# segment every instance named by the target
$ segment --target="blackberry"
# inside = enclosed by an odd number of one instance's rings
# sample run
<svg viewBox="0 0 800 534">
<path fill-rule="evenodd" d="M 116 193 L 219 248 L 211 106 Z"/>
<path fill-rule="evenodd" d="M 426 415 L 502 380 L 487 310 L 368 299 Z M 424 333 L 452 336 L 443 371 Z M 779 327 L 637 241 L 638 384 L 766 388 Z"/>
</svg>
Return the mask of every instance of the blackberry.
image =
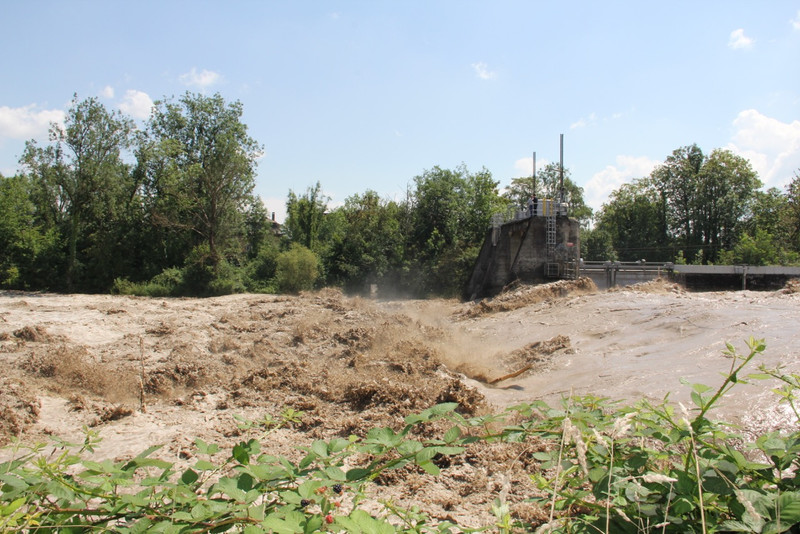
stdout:
<svg viewBox="0 0 800 534">
<path fill-rule="evenodd" d="M 343 490 L 343 488 L 342 484 L 334 484 L 332 487 L 334 493 L 339 494 L 341 494 Z"/>
<path fill-rule="evenodd" d="M 303 499 L 300 501 L 301 507 L 305 508 L 306 507 L 310 504 L 310 501 L 307 499 Z"/>
</svg>

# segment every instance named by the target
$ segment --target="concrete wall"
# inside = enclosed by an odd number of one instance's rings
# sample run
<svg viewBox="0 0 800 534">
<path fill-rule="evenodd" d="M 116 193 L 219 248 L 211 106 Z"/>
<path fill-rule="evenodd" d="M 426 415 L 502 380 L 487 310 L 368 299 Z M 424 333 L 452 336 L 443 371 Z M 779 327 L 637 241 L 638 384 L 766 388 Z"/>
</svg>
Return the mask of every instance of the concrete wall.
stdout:
<svg viewBox="0 0 800 534">
<path fill-rule="evenodd" d="M 548 258 L 546 240 L 546 218 L 539 216 L 516 220 L 487 231 L 483 246 L 470 279 L 464 292 L 464 297 L 468 299 L 480 298 L 494 295 L 501 291 L 503 287 L 516 280 L 528 283 L 539 283 L 565 277 L 564 263 L 580 258 L 579 222 L 562 216 L 556 217 L 556 244 L 554 258 Z M 547 264 L 555 261 L 559 269 L 555 276 L 548 276 Z"/>
</svg>

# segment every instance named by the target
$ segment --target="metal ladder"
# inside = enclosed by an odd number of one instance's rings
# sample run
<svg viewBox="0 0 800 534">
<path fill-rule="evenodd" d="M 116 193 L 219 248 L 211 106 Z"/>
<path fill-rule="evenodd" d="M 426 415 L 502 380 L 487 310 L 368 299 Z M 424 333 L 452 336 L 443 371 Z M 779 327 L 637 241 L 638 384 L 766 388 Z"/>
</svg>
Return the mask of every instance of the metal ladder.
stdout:
<svg viewBox="0 0 800 534">
<path fill-rule="evenodd" d="M 545 275 L 550 278 L 559 278 L 559 265 L 555 260 L 556 232 L 556 203 L 551 200 L 546 202 L 545 207 L 546 231 L 546 240 L 547 262 L 545 266 Z"/>
<path fill-rule="evenodd" d="M 556 213 L 552 206 L 547 206 L 549 207 L 546 219 L 546 243 L 548 259 L 552 260 L 556 243 Z"/>
</svg>

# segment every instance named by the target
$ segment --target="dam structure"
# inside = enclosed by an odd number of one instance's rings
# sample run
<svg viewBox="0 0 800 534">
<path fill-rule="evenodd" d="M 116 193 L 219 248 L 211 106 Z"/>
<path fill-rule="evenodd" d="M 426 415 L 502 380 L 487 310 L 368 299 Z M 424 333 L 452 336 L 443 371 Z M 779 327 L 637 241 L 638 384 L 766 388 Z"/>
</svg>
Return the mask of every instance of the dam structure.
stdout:
<svg viewBox="0 0 800 534">
<path fill-rule="evenodd" d="M 537 199 L 530 202 L 527 209 L 514 208 L 509 212 L 494 215 L 472 273 L 464 291 L 464 298 L 471 300 L 494 296 L 512 282 L 534 283 L 551 282 L 558 279 L 570 279 L 579 277 L 580 259 L 580 226 L 578 220 L 567 217 L 567 205 L 554 199 Z"/>
</svg>

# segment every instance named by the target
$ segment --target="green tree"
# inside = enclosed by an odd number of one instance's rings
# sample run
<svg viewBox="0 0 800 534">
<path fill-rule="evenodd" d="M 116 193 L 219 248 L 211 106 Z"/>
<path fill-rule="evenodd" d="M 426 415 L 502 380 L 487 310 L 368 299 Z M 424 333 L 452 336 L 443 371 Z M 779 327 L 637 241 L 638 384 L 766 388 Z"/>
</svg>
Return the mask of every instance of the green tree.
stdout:
<svg viewBox="0 0 800 534">
<path fill-rule="evenodd" d="M 795 173 L 793 178 L 786 188 L 786 200 L 787 204 L 781 218 L 781 223 L 787 233 L 785 244 L 795 252 L 800 253 L 800 168 Z"/>
<path fill-rule="evenodd" d="M 564 168 L 564 201 L 567 205 L 569 216 L 578 219 L 582 226 L 586 227 L 594 214 L 592 208 L 587 205 L 583 197 L 584 190 L 572 180 L 569 169 Z M 561 182 L 560 163 L 549 163 L 541 171 L 537 172 L 535 183 L 535 191 L 538 198 L 543 199 L 549 198 L 557 200 L 561 198 Z M 502 196 L 514 206 L 526 207 L 532 193 L 532 177 L 519 177 L 513 179 Z"/>
<path fill-rule="evenodd" d="M 713 150 L 704 162 L 698 175 L 699 185 L 695 198 L 694 218 L 696 222 L 696 227 L 702 239 L 705 261 L 716 262 L 720 251 L 727 249 L 734 245 L 740 232 L 745 218 L 751 214 L 757 191 L 762 185 L 751 165 L 746 159 L 727 150 Z"/>
<path fill-rule="evenodd" d="M 667 261 L 672 260 L 668 237 L 663 226 L 663 209 L 661 197 L 650 179 L 640 179 L 628 184 L 624 184 L 610 195 L 608 202 L 604 204 L 597 218 L 596 231 L 610 241 L 619 259 L 623 261 L 633 261 L 644 258 L 651 261 Z"/>
<path fill-rule="evenodd" d="M 506 202 L 498 196 L 497 183 L 486 169 L 471 174 L 463 164 L 453 170 L 443 169 L 437 166 L 414 178 L 415 189 L 410 199 L 410 223 L 407 237 L 410 269 L 409 289 L 423 294 L 432 293 L 447 295 L 459 294 L 470 273 L 487 231 L 492 213 Z"/>
<path fill-rule="evenodd" d="M 50 145 L 41 148 L 33 141 L 27 142 L 21 161 L 35 183 L 34 199 L 40 203 L 40 212 L 55 225 L 59 226 L 65 237 L 67 256 L 63 287 L 72 291 L 79 276 L 80 262 L 91 245 L 100 246 L 94 240 L 98 229 L 108 228 L 108 223 L 115 219 L 115 209 L 124 191 L 129 174 L 128 166 L 122 160 L 122 152 L 129 147 L 134 126 L 132 121 L 117 112 L 110 112 L 93 97 L 79 102 L 76 95 L 67 114 L 64 127 L 54 123 L 50 127 Z M 106 255 L 114 251 L 103 251 Z"/>
<path fill-rule="evenodd" d="M 32 201 L 30 180 L 24 174 L 6 178 L 0 173 L 0 248 L 3 252 L 0 256 L 0 287 L 16 289 L 38 289 L 45 288 L 52 266 L 48 263 L 58 256 L 53 250 L 57 244 L 57 236 L 54 230 L 43 226 L 37 218 L 36 207 Z"/>
<path fill-rule="evenodd" d="M 330 226 L 336 227 L 338 231 L 332 233 L 332 242 L 326 253 L 325 262 L 329 282 L 343 285 L 349 290 L 365 290 L 367 284 L 384 282 L 385 278 L 402 267 L 404 255 L 404 237 L 401 230 L 401 220 L 402 210 L 397 203 L 390 201 L 383 201 L 375 191 L 368 190 L 363 194 L 357 194 L 347 198 L 344 205 L 336 210 L 331 216 L 341 218 L 341 223 Z"/>
<path fill-rule="evenodd" d="M 695 211 L 698 201 L 696 191 L 700 190 L 699 179 L 700 170 L 706 158 L 698 145 L 694 144 L 677 149 L 659 166 L 650 175 L 664 202 L 664 210 L 665 223 L 672 237 L 684 248 L 687 259 L 692 259 L 701 242 L 698 231 Z"/>
<path fill-rule="evenodd" d="M 320 234 L 329 198 L 323 194 L 320 182 L 317 182 L 314 187 L 309 187 L 304 196 L 298 196 L 294 191 L 290 190 L 287 201 L 287 217 L 284 225 L 287 237 L 292 243 L 297 243 L 311 250 L 316 250 L 320 243 Z"/>
<path fill-rule="evenodd" d="M 173 234 L 170 238 L 180 257 L 187 253 L 186 247 L 194 248 L 202 244 L 207 245 L 209 262 L 215 272 L 226 255 L 238 255 L 244 248 L 246 211 L 253 201 L 252 195 L 257 159 L 264 149 L 248 134 L 246 125 L 241 121 L 244 106 L 238 101 L 229 104 L 218 94 L 208 96 L 186 92 L 180 99 L 157 101 L 147 127 L 147 135 L 138 152 L 139 168 L 145 179 L 151 223 Z"/>
<path fill-rule="evenodd" d="M 602 228 L 597 227 L 581 231 L 581 253 L 584 260 L 591 261 L 616 261 L 618 257 L 615 249 L 614 249 L 612 236 Z"/>
</svg>

